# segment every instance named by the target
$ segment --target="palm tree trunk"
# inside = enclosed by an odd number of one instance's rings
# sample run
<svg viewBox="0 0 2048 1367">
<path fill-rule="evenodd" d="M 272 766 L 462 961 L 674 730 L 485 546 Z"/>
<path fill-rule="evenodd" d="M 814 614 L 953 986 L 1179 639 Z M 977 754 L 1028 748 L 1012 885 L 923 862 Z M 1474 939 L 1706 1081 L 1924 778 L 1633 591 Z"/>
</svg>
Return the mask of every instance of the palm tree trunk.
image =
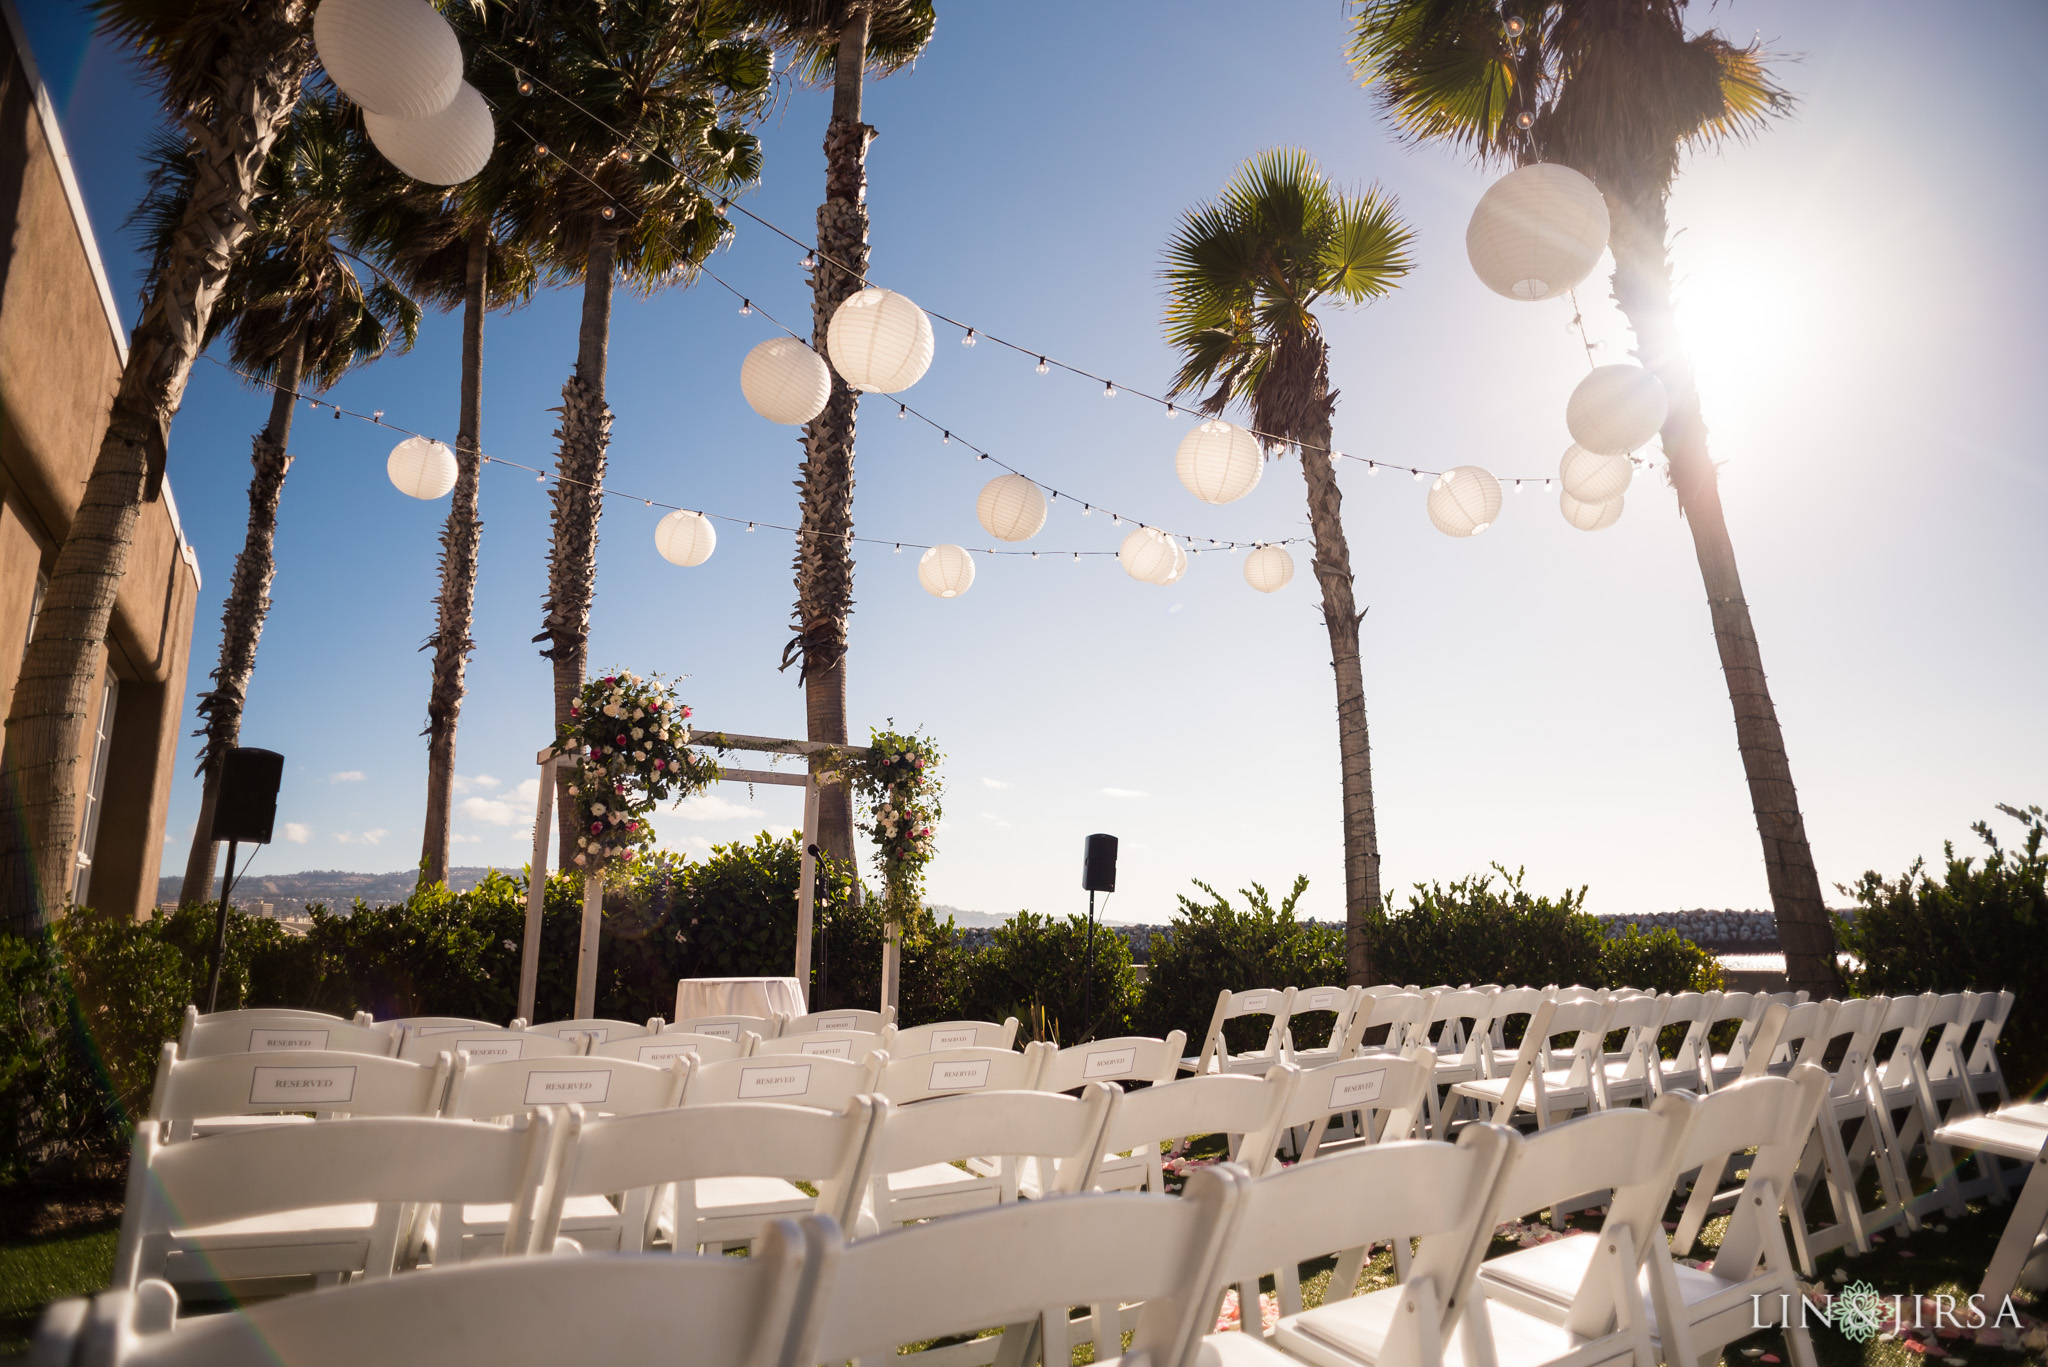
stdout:
<svg viewBox="0 0 2048 1367">
<path fill-rule="evenodd" d="M 565 385 L 556 480 L 553 493 L 553 525 L 544 629 L 535 639 L 551 642 L 542 655 L 552 661 L 556 723 L 567 723 L 587 673 L 588 635 L 602 494 L 598 491 L 604 476 L 612 416 L 605 404 L 605 376 L 616 240 L 608 233 L 594 237 L 586 261 L 582 315 L 575 372 Z M 577 805 L 568 791 L 573 775 L 566 767 L 557 775 L 558 862 L 565 869 L 575 862 Z"/>
<path fill-rule="evenodd" d="M 802 518 L 795 556 L 797 600 L 795 636 L 784 654 L 784 666 L 798 658 L 806 694 L 807 739 L 839 745 L 848 743 L 845 663 L 853 578 L 851 547 L 854 447 L 858 394 L 834 373 L 826 408 L 807 425 L 799 484 Z M 868 219 L 865 203 L 865 152 L 875 130 L 861 122 L 864 64 L 869 25 L 868 8 L 858 5 L 839 35 L 832 114 L 826 134 L 827 189 L 817 216 L 819 259 L 814 270 L 813 348 L 824 357 L 830 320 L 842 302 L 862 287 L 868 260 Z M 850 791 L 844 782 L 820 786 L 816 843 L 827 856 L 852 860 L 854 839 Z"/>
<path fill-rule="evenodd" d="M 1839 993 L 1833 930 L 1804 826 L 1780 726 L 1775 712 L 1725 520 L 1694 375 L 1672 307 L 1664 198 L 1659 188 L 1631 194 L 1607 192 L 1615 267 L 1614 296 L 1637 336 L 1640 359 L 1663 383 L 1671 403 L 1662 436 L 1673 482 L 1692 534 L 1735 719 L 1738 743 L 1765 858 L 1766 872 L 1791 987 L 1819 998 Z"/>
<path fill-rule="evenodd" d="M 60 915 L 69 898 L 78 818 L 77 789 L 82 733 L 113 609 L 143 503 L 154 496 L 171 425 L 237 245 L 245 235 L 258 175 L 299 94 L 311 57 L 303 7 L 294 0 L 264 0 L 240 8 L 225 22 L 235 25 L 210 121 L 186 120 L 199 155 L 188 207 L 137 323 L 95 464 L 55 562 L 33 639 L 25 655 L 5 733 L 11 771 L 0 784 L 0 835 L 0 922 L 21 932 L 40 929 Z"/>
<path fill-rule="evenodd" d="M 219 660 L 212 674 L 216 686 L 202 697 L 197 708 L 205 723 L 197 734 L 204 736 L 198 771 L 205 776 L 202 801 L 179 897 L 180 906 L 210 899 L 217 843 L 210 837 L 222 763 L 227 752 L 237 745 L 251 677 L 270 602 L 269 589 L 276 571 L 274 552 L 277 518 L 284 482 L 293 461 L 288 448 L 306 342 L 303 326 L 280 357 L 269 420 L 253 443 L 248 522 L 244 546 L 237 557 L 223 613 Z"/>
<path fill-rule="evenodd" d="M 1330 642 L 1337 695 L 1346 891 L 1346 983 L 1371 986 L 1375 976 L 1365 929 L 1381 901 L 1380 860 L 1372 785 L 1370 741 L 1362 676 L 1359 627 L 1364 614 L 1356 609 L 1347 539 L 1341 519 L 1341 492 L 1328 452 L 1331 448 L 1331 416 L 1335 399 L 1327 390 L 1327 353 L 1318 346 L 1315 413 L 1298 432 L 1311 526 L 1316 548 L 1312 564 L 1322 591 L 1322 612 Z"/>
<path fill-rule="evenodd" d="M 462 369 L 457 450 L 458 476 L 442 537 L 441 588 L 437 600 L 437 625 L 427 645 L 434 653 L 426 732 L 429 739 L 427 797 L 420 880 L 429 885 L 446 882 L 450 855 L 453 783 L 458 721 L 464 695 L 467 660 L 475 645 L 471 636 L 481 525 L 479 514 L 481 390 L 481 368 L 490 232 L 488 224 L 479 224 L 470 231 L 464 295 Z"/>
</svg>

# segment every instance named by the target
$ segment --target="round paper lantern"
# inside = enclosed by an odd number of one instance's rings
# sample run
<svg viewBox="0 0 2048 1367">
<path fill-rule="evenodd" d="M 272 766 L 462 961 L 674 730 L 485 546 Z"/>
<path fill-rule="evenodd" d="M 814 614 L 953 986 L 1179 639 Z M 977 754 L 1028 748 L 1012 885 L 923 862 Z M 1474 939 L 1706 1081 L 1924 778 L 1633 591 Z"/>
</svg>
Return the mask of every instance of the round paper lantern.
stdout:
<svg viewBox="0 0 2048 1367">
<path fill-rule="evenodd" d="M 1186 568 L 1186 554 L 1169 535 L 1154 528 L 1140 527 L 1126 536 L 1118 552 L 1118 558 L 1131 578 L 1163 586 L 1179 578 Z"/>
<path fill-rule="evenodd" d="M 1248 430 L 1217 419 L 1200 423 L 1181 440 L 1176 455 L 1176 471 L 1183 485 L 1197 497 L 1212 504 L 1225 504 L 1243 497 L 1254 489 L 1262 476 L 1264 460 L 1257 440 Z"/>
<path fill-rule="evenodd" d="M 1610 499 L 1598 502 L 1589 502 L 1578 499 L 1567 493 L 1560 493 L 1560 510 L 1566 521 L 1581 531 L 1598 531 L 1613 525 L 1621 515 L 1625 498 L 1618 494 Z"/>
<path fill-rule="evenodd" d="M 397 169 L 416 180 L 433 185 L 455 185 L 471 179 L 483 169 L 494 149 L 495 131 L 490 110 L 477 90 L 463 82 L 453 100 L 440 112 L 419 118 L 395 118 L 364 111 L 365 128 L 381 154 Z"/>
<path fill-rule="evenodd" d="M 930 547 L 920 558 L 918 566 L 919 583 L 934 596 L 950 599 L 965 593 L 971 586 L 976 571 L 970 553 L 959 545 L 947 544 Z"/>
<path fill-rule="evenodd" d="M 1286 586 L 1293 579 L 1294 563 L 1286 548 L 1276 545 L 1256 547 L 1246 559 L 1244 567 L 1244 576 L 1250 586 L 1263 593 L 1273 593 Z"/>
<path fill-rule="evenodd" d="M 1447 470 L 1432 483 L 1427 499 L 1428 516 L 1438 530 L 1455 537 L 1469 537 L 1483 532 L 1493 523 L 1502 506 L 1503 495 L 1499 480 L 1480 467 L 1466 465 Z"/>
<path fill-rule="evenodd" d="M 1601 503 L 1624 493 L 1632 478 L 1633 464 L 1628 456 L 1595 454 L 1576 444 L 1568 447 L 1561 460 L 1559 469 L 1560 481 L 1566 494 L 1583 503 Z"/>
<path fill-rule="evenodd" d="M 1609 218 L 1603 198 L 1592 182 L 1580 173 L 1560 165 L 1541 163 L 1520 168 L 1495 183 L 1482 197 L 1469 224 L 1466 237 L 1468 256 L 1476 273 L 1489 288 L 1512 299 L 1531 301 L 1552 298 L 1579 284 L 1598 262 L 1609 236 Z"/>
<path fill-rule="evenodd" d="M 409 496 L 424 500 L 438 499 L 448 494 L 456 483 L 458 468 L 454 454 L 445 444 L 416 436 L 407 438 L 392 449 L 387 461 L 387 473 L 395 487 Z"/>
<path fill-rule="evenodd" d="M 455 96 L 463 71 L 463 56 L 453 28 L 426 0 L 322 0 L 313 14 L 313 33 L 317 54 L 336 86 L 367 112 L 389 118 L 419 119 L 443 111 Z"/>
<path fill-rule="evenodd" d="M 1047 502 L 1036 484 L 1022 475 L 1011 473 L 992 479 L 978 495 L 976 511 L 981 524 L 993 537 L 1012 542 L 1026 540 L 1042 529 L 1047 517 Z"/>
<path fill-rule="evenodd" d="M 743 362 L 740 379 L 743 394 L 755 411 L 770 422 L 797 426 L 812 421 L 825 406 L 830 394 L 830 371 L 823 360 L 812 349 L 791 337 L 767 339 L 750 350 Z"/>
<path fill-rule="evenodd" d="M 658 521 L 655 531 L 655 546 L 665 560 L 680 566 L 693 567 L 703 563 L 714 553 L 716 542 L 715 528 L 709 519 L 696 512 L 676 509 Z"/>
<path fill-rule="evenodd" d="M 827 349 L 833 367 L 853 388 L 865 392 L 894 393 L 911 387 L 925 374 L 934 355 L 934 340 L 930 323 L 923 311 L 904 295 L 871 286 L 858 291 L 838 307 L 827 330 Z"/>
<path fill-rule="evenodd" d="M 1655 374 L 1636 364 L 1616 364 L 1597 367 L 1577 386 L 1567 404 L 1566 424 L 1575 442 L 1589 452 L 1605 455 L 1624 455 L 1639 449 L 1660 431 L 1668 411 L 1667 393 Z"/>
</svg>

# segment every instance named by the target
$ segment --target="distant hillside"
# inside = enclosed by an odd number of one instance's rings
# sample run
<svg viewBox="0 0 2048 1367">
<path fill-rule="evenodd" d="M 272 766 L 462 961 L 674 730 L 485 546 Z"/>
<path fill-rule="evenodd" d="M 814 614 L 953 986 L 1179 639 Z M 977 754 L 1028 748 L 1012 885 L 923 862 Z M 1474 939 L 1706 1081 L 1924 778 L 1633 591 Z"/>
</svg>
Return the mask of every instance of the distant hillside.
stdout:
<svg viewBox="0 0 2048 1367">
<path fill-rule="evenodd" d="M 257 870 L 235 884 L 233 901 L 244 910 L 254 910 L 254 904 L 270 902 L 273 915 L 296 914 L 315 902 L 333 909 L 347 909 L 358 898 L 371 905 L 402 902 L 417 884 L 417 870 L 407 869 L 388 873 L 359 873 L 340 871 L 310 871 L 288 874 L 264 874 Z M 475 887 L 489 870 L 484 866 L 450 868 L 447 882 L 454 891 L 466 891 Z M 159 905 L 174 904 L 183 878 L 168 876 L 159 879 Z M 212 891 L 218 896 L 218 881 Z"/>
</svg>

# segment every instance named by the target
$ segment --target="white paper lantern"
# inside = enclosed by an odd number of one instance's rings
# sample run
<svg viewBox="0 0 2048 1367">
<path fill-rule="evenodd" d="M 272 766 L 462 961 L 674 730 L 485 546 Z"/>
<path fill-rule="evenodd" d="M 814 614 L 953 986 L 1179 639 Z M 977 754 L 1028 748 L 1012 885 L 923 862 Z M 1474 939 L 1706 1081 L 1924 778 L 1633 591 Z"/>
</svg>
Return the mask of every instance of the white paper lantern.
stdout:
<svg viewBox="0 0 2048 1367">
<path fill-rule="evenodd" d="M 1432 484 L 1427 499 L 1428 516 L 1438 530 L 1455 537 L 1468 537 L 1484 532 L 1495 520 L 1502 506 L 1503 493 L 1498 479 L 1482 468 L 1467 465 L 1443 472 Z"/>
<path fill-rule="evenodd" d="M 696 512 L 676 509 L 658 521 L 655 531 L 655 546 L 664 559 L 679 566 L 692 567 L 703 564 L 712 554 L 716 544 L 715 528 L 709 519 Z"/>
<path fill-rule="evenodd" d="M 443 111 L 454 97 L 463 74 L 463 56 L 453 28 L 426 0 L 322 0 L 312 17 L 316 52 L 334 84 L 367 112 L 391 118 L 420 119 Z"/>
<path fill-rule="evenodd" d="M 744 397 L 758 414 L 772 422 L 799 426 L 815 418 L 827 403 L 830 391 L 830 372 L 825 363 L 811 348 L 790 337 L 767 339 L 750 350 L 743 362 L 740 381 Z"/>
<path fill-rule="evenodd" d="M 1169 536 L 1167 541 L 1174 558 L 1173 567 L 1161 583 L 1165 585 L 1173 584 L 1186 575 L 1191 560 L 1186 549 Z"/>
<path fill-rule="evenodd" d="M 1566 521 L 1579 530 L 1590 531 L 1602 530 L 1614 524 L 1623 512 L 1624 497 L 1620 495 L 1598 502 L 1588 502 L 1575 498 L 1570 493 L 1560 493 L 1560 510 Z"/>
<path fill-rule="evenodd" d="M 1246 559 L 1244 567 L 1244 576 L 1250 586 L 1263 593 L 1273 593 L 1286 586 L 1293 579 L 1294 563 L 1286 548 L 1276 545 L 1256 547 Z"/>
<path fill-rule="evenodd" d="M 438 499 L 448 494 L 456 483 L 458 468 L 454 453 L 443 443 L 416 436 L 407 438 L 392 449 L 387 461 L 387 473 L 395 487 L 409 496 L 424 500 Z"/>
<path fill-rule="evenodd" d="M 946 544 L 930 547 L 920 558 L 918 566 L 919 583 L 932 595 L 948 599 L 964 594 L 971 586 L 976 572 L 970 553 L 959 545 Z"/>
<path fill-rule="evenodd" d="M 439 113 L 412 119 L 387 117 L 364 111 L 365 127 L 378 150 L 395 168 L 423 183 L 446 186 L 462 183 L 477 175 L 489 160 L 495 141 L 494 123 L 488 106 L 476 89 L 463 82 L 453 100 Z"/>
<path fill-rule="evenodd" d="M 1582 503 L 1601 503 L 1624 493 L 1632 478 L 1633 464 L 1628 456 L 1597 454 L 1575 444 L 1567 448 L 1560 462 L 1559 475 L 1564 492 Z"/>
<path fill-rule="evenodd" d="M 1225 504 L 1244 497 L 1254 489 L 1262 476 L 1264 460 L 1258 441 L 1248 430 L 1217 419 L 1200 423 L 1181 440 L 1176 455 L 1176 471 L 1183 485 L 1197 497 L 1212 504 Z"/>
<path fill-rule="evenodd" d="M 1127 534 L 1118 551 L 1118 558 L 1129 576 L 1142 582 L 1164 585 L 1174 582 L 1185 569 L 1185 554 L 1170 535 L 1153 528 L 1141 527 Z"/>
<path fill-rule="evenodd" d="M 1541 163 L 1520 168 L 1495 183 L 1482 197 L 1469 224 L 1466 237 L 1468 256 L 1476 273 L 1489 288 L 1512 299 L 1531 301 L 1555 297 L 1574 287 L 1594 268 L 1608 242 L 1609 218 L 1603 198 L 1592 182 L 1580 173 L 1560 165 Z"/>
<path fill-rule="evenodd" d="M 1660 431 L 1668 411 L 1668 396 L 1657 375 L 1633 363 L 1598 366 L 1576 387 L 1567 405 L 1566 424 L 1575 442 L 1588 451 L 1604 455 L 1624 455 L 1639 449 Z"/>
<path fill-rule="evenodd" d="M 827 330 L 827 349 L 833 367 L 850 386 L 864 392 L 895 393 L 913 386 L 926 372 L 934 355 L 934 338 L 928 317 L 910 299 L 893 291 L 871 287 L 858 291 L 838 307 Z"/>
<path fill-rule="evenodd" d="M 1037 485 L 1022 475 L 1012 473 L 997 477 L 984 486 L 977 499 L 976 513 L 981 524 L 992 536 L 1011 542 L 1027 540 L 1041 530 L 1047 518 L 1047 502 Z"/>
</svg>

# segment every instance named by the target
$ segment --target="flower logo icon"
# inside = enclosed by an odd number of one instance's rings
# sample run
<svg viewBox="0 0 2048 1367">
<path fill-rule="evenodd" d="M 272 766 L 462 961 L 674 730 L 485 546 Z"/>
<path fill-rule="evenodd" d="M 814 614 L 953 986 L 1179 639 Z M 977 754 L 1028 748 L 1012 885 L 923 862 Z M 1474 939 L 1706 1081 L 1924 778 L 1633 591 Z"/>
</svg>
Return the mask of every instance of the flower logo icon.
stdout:
<svg viewBox="0 0 2048 1367">
<path fill-rule="evenodd" d="M 1878 1332 L 1882 1324 L 1884 1303 L 1877 1290 L 1867 1282 L 1857 1281 L 1846 1286 L 1833 1298 L 1831 1308 L 1833 1325 L 1845 1338 L 1857 1343 L 1867 1342 Z"/>
</svg>

